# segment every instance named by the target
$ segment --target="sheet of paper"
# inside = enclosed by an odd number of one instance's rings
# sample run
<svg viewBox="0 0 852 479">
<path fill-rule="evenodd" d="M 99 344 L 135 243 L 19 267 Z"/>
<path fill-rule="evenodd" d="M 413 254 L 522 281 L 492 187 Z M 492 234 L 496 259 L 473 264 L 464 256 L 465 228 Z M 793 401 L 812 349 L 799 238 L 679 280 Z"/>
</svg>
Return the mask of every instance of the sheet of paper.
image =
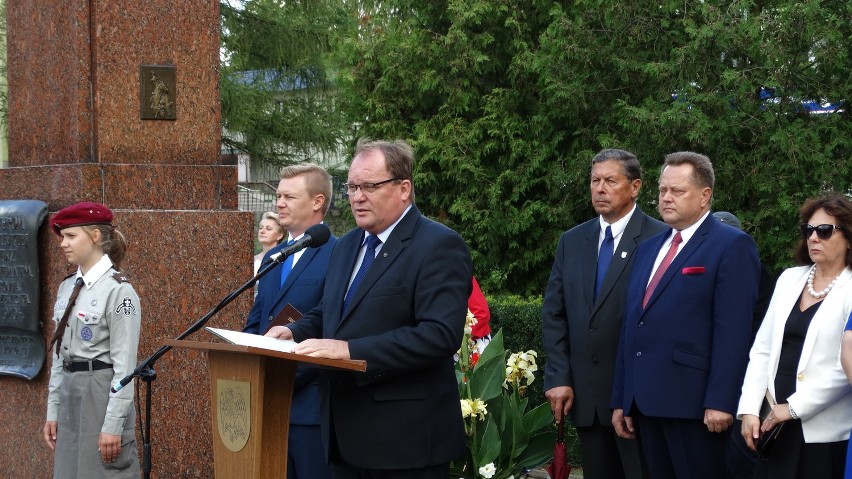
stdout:
<svg viewBox="0 0 852 479">
<path fill-rule="evenodd" d="M 291 353 L 297 342 L 290 340 L 286 340 L 274 338 L 236 331 L 209 327 L 205 327 L 206 330 L 229 343 L 244 346 L 248 346 L 277 351 Z"/>
</svg>

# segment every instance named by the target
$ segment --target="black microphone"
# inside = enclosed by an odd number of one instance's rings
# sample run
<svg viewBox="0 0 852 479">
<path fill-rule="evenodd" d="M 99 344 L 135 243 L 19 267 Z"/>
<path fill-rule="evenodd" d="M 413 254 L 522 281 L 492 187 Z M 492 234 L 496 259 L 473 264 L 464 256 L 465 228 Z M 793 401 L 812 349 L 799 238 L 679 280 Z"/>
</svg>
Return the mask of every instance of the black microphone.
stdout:
<svg viewBox="0 0 852 479">
<path fill-rule="evenodd" d="M 327 243 L 331 235 L 330 229 L 326 225 L 321 223 L 312 226 L 307 229 L 302 237 L 289 246 L 270 256 L 267 261 L 280 262 L 299 251 L 308 247 L 319 247 Z"/>
</svg>

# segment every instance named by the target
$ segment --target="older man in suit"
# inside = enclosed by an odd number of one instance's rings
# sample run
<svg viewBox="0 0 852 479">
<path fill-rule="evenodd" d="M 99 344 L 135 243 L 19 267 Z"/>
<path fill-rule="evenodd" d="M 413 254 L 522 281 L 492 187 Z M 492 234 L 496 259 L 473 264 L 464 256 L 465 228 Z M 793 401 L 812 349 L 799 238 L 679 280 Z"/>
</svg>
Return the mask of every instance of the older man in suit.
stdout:
<svg viewBox="0 0 852 479">
<path fill-rule="evenodd" d="M 727 434 L 721 434 L 732 424 L 748 354 L 753 309 L 756 301 L 760 274 L 760 266 L 754 241 L 747 234 L 719 223 L 710 213 L 714 182 L 713 166 L 706 156 L 691 152 L 678 152 L 666 156 L 659 183 L 659 209 L 662 219 L 672 228 L 639 245 L 628 286 L 627 303 L 613 387 L 612 421 L 617 433 L 628 439 L 636 430 L 651 475 L 654 479 L 721 478 L 727 476 L 725 454 Z"/>
<path fill-rule="evenodd" d="M 547 358 L 544 381 L 545 393 L 557 422 L 562 421 L 568 413 L 578 433 L 581 445 L 584 477 L 594 479 L 643 478 L 638 442 L 617 437 L 611 424 L 610 402 L 612 393 L 612 380 L 623 316 L 628 278 L 634 261 L 634 251 L 640 242 L 663 231 L 667 226 L 643 213 L 636 203 L 642 184 L 640 163 L 633 153 L 617 149 L 604 149 L 592 159 L 590 189 L 592 204 L 599 216 L 565 232 L 560 239 L 543 303 L 542 318 L 542 336 Z"/>
<path fill-rule="evenodd" d="M 425 218 L 414 205 L 412 178 L 413 152 L 405 142 L 360 142 L 349 170 L 347 187 L 351 208 L 358 227 L 341 238 L 333 252 L 320 305 L 294 325 L 272 328 L 267 335 L 299 340 L 295 352 L 316 357 L 366 360 L 366 373 L 323 371 L 321 389 L 323 435 L 335 478 L 448 478 L 450 461 L 464 454 L 464 432 L 453 358 L 461 342 L 472 281 L 472 261 L 462 237 L 444 226 Z"/>
<path fill-rule="evenodd" d="M 263 335 L 277 315 L 289 304 L 304 313 L 316 306 L 321 299 L 323 283 L 336 238 L 332 237 L 324 246 L 302 250 L 289 257 L 260 279 L 256 298 L 243 331 Z M 288 441 L 288 478 L 319 479 L 330 477 L 330 471 L 324 454 L 319 425 L 319 382 L 317 369 L 301 366 L 297 370 L 291 407 Z M 273 248 L 264 257 L 264 261 L 296 240 L 300 239 L 308 227 L 321 223 L 330 206 L 332 184 L 330 175 L 318 165 L 307 163 L 284 167 L 280 173 L 280 180 L 276 192 L 279 221 L 287 232 L 289 241 Z"/>
</svg>

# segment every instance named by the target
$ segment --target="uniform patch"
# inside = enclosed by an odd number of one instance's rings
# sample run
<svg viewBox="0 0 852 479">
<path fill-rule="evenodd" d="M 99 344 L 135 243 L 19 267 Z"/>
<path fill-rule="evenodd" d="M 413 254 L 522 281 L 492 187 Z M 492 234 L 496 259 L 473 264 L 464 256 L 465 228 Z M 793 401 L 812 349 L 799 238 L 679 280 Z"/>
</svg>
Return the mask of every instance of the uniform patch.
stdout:
<svg viewBox="0 0 852 479">
<path fill-rule="evenodd" d="M 80 331 L 80 337 L 85 341 L 91 341 L 93 337 L 93 334 L 92 329 L 87 326 L 83 327 Z"/>
<path fill-rule="evenodd" d="M 93 307 L 97 306 L 98 302 L 98 300 L 96 299 L 92 299 L 90 303 L 91 306 Z"/>
<path fill-rule="evenodd" d="M 129 283 L 129 281 L 128 277 L 119 272 L 117 272 L 112 275 L 113 279 L 120 283 Z"/>
<path fill-rule="evenodd" d="M 130 316 L 130 315 L 135 313 L 136 309 L 132 302 L 131 297 L 125 297 L 122 301 L 120 305 L 116 308 L 115 313 L 118 314 L 120 313 L 126 316 Z"/>
</svg>

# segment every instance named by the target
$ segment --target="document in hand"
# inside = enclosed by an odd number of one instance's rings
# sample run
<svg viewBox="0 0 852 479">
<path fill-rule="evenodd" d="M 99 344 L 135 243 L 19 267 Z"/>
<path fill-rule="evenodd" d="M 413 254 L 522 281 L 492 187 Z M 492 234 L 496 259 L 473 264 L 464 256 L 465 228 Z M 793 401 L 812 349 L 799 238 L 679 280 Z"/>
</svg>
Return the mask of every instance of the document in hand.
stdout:
<svg viewBox="0 0 852 479">
<path fill-rule="evenodd" d="M 297 343 L 291 340 L 286 340 L 229 330 L 209 327 L 204 327 L 207 331 L 229 343 L 243 346 L 247 346 L 288 353 L 292 353 L 293 349 Z"/>
</svg>

